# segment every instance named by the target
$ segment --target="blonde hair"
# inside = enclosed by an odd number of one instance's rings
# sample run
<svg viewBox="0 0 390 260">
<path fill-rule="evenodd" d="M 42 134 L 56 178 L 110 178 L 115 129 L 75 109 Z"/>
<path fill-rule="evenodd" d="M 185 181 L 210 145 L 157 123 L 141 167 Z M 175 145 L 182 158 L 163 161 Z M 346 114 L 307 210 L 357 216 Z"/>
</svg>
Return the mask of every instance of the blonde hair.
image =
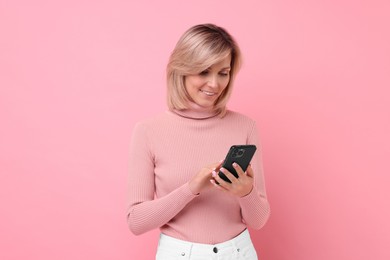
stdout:
<svg viewBox="0 0 390 260">
<path fill-rule="evenodd" d="M 230 55 L 231 61 L 230 79 L 227 86 L 214 105 L 215 110 L 222 116 L 226 113 L 226 105 L 231 94 L 233 82 L 241 64 L 241 53 L 237 44 L 233 37 L 224 29 L 213 24 L 202 24 L 191 27 L 183 34 L 177 43 L 170 57 L 167 67 L 167 99 L 169 110 L 178 109 L 176 110 L 188 109 L 188 103 L 190 99 L 189 95 L 186 90 L 184 83 L 185 76 L 188 75 L 198 74 L 224 59 Z"/>
</svg>

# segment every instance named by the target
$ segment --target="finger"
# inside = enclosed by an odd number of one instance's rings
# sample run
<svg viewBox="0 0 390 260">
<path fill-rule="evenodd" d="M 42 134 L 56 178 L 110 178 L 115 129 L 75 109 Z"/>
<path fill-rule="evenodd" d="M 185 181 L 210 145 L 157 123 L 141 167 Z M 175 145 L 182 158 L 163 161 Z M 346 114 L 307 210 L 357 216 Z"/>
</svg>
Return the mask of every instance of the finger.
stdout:
<svg viewBox="0 0 390 260">
<path fill-rule="evenodd" d="M 217 171 L 219 171 L 220 167 L 221 167 L 224 160 L 222 160 L 216 163 L 212 164 L 212 167 L 211 165 L 212 170 Z"/>
<path fill-rule="evenodd" d="M 233 173 L 228 170 L 224 168 L 223 168 L 225 176 L 233 183 L 239 182 L 239 179 L 237 179 L 241 176 L 239 175 L 237 175 L 237 178 Z M 241 167 L 238 164 L 236 165 L 239 167 Z M 242 172 L 242 169 L 240 168 L 237 170 L 241 169 Z M 243 176 L 242 174 L 241 177 Z"/>
<path fill-rule="evenodd" d="M 245 174 L 245 173 L 240 166 L 240 165 L 234 162 L 232 165 L 236 171 L 238 175 L 239 178 L 244 176 Z"/>
<path fill-rule="evenodd" d="M 231 184 L 231 183 L 226 182 L 225 180 L 220 177 L 218 173 L 217 172 L 214 176 L 214 173 L 213 176 L 215 180 L 216 181 L 220 184 L 219 185 L 226 189 L 230 189 L 229 188 Z M 226 177 L 226 174 L 225 175 Z"/>
<path fill-rule="evenodd" d="M 219 190 L 226 192 L 227 192 L 227 190 L 221 186 L 217 184 L 215 180 L 214 179 L 210 179 L 210 183 L 216 188 Z"/>
<path fill-rule="evenodd" d="M 237 182 L 237 178 L 228 170 L 222 167 L 220 170 L 220 172 L 221 172 L 225 175 L 227 179 L 229 179 L 231 183 Z"/>
<path fill-rule="evenodd" d="M 216 168 L 217 171 L 219 171 L 222 166 L 222 165 L 224 161 L 225 160 L 222 160 L 218 162 Z"/>
<path fill-rule="evenodd" d="M 253 178 L 254 177 L 254 173 L 252 168 L 250 163 L 249 165 L 246 172 L 247 175 Z"/>
</svg>

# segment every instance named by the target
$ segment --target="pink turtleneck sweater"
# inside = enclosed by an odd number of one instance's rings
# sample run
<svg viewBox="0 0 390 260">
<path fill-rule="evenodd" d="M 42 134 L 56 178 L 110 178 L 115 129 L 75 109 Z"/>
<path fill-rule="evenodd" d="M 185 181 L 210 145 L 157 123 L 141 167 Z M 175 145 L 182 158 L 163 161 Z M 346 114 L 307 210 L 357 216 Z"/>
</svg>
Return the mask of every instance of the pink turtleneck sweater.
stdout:
<svg viewBox="0 0 390 260">
<path fill-rule="evenodd" d="M 270 214 L 270 210 L 265 190 L 261 157 L 261 151 L 258 140 L 258 132 L 254 121 L 247 117 L 236 112 L 228 111 L 223 118 L 211 112 L 187 110 L 183 111 L 169 111 L 138 123 L 133 130 L 130 148 L 130 168 L 128 194 L 128 203 L 127 219 L 130 230 L 137 235 L 159 227 L 162 233 L 180 239 L 197 243 L 216 244 L 230 239 L 238 235 L 247 227 L 259 229 L 265 224 Z M 255 176 L 255 182 L 254 187 L 250 193 L 244 197 L 240 198 L 221 191 L 212 186 L 199 195 L 195 195 L 190 191 L 188 183 L 197 172 L 204 166 L 224 159 L 231 145 L 241 144 L 255 144 L 258 148 L 251 163 Z"/>
</svg>

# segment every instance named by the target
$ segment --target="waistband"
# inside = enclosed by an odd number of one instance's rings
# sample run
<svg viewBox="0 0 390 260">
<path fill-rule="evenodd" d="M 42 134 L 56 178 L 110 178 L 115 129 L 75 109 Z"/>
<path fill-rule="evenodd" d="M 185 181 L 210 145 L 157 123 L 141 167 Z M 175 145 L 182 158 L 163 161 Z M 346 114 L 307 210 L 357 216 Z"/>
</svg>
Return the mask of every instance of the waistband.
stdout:
<svg viewBox="0 0 390 260">
<path fill-rule="evenodd" d="M 206 251 L 217 253 L 218 251 L 222 251 L 227 248 L 240 248 L 252 243 L 250 238 L 250 234 L 246 228 L 244 231 L 234 238 L 224 242 L 216 244 L 209 244 L 195 243 L 189 242 L 168 236 L 164 234 L 160 234 L 159 246 L 170 246 L 175 248 L 179 250 L 188 251 L 199 251 L 208 252 Z"/>
</svg>

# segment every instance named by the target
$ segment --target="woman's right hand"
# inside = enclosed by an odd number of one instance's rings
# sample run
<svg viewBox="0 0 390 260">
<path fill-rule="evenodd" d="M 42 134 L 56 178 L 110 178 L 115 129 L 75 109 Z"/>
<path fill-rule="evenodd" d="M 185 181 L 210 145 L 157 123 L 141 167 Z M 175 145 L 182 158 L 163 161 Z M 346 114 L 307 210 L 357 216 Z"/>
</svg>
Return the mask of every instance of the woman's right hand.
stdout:
<svg viewBox="0 0 390 260">
<path fill-rule="evenodd" d="M 204 167 L 189 181 L 189 186 L 192 193 L 197 195 L 207 188 L 213 187 L 212 186 L 210 182 L 212 178 L 212 172 L 214 171 L 218 172 L 220 167 L 222 166 L 222 164 L 223 160 L 220 161 Z"/>
</svg>

